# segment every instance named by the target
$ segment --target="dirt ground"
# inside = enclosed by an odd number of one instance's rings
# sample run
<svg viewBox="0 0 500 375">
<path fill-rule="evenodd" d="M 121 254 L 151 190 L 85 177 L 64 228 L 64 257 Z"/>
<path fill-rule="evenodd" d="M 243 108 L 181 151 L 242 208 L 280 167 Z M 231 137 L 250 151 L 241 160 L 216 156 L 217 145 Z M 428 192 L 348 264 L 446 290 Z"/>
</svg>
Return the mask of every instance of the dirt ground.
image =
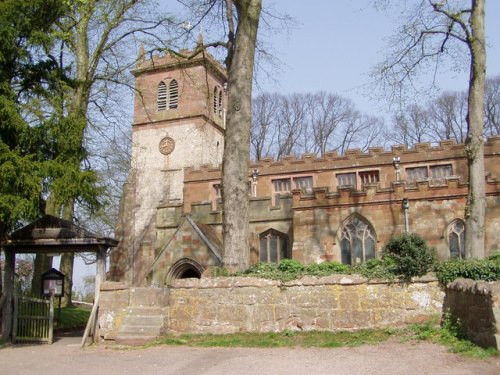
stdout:
<svg viewBox="0 0 500 375">
<path fill-rule="evenodd" d="M 196 374 L 205 375 L 254 374 L 313 375 L 332 374 L 338 375 L 347 374 L 423 374 L 456 375 L 467 374 L 496 375 L 500 374 L 500 358 L 482 360 L 465 358 L 447 352 L 446 348 L 425 342 L 419 343 L 400 343 L 395 340 L 376 345 L 369 345 L 353 348 L 321 349 L 296 349 L 198 348 L 162 346 L 145 349 L 131 349 L 121 350 L 99 346 L 79 349 L 79 337 L 61 339 L 52 345 L 30 345 L 8 346 L 0 350 L 0 374 L 21 375 L 29 374 L 44 375 L 75 375 L 104 374 L 109 375 Z"/>
</svg>

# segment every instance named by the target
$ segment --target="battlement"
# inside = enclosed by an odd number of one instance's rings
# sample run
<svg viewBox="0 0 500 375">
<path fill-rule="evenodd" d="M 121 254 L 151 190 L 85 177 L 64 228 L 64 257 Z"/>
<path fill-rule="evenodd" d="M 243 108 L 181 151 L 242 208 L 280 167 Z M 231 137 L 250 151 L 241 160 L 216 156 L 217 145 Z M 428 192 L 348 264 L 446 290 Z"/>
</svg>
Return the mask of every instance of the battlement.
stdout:
<svg viewBox="0 0 500 375">
<path fill-rule="evenodd" d="M 328 152 L 322 157 L 312 154 L 305 154 L 299 158 L 292 156 L 286 156 L 278 160 L 271 158 L 267 158 L 249 164 L 249 178 L 255 169 L 258 170 L 259 176 L 278 174 L 295 173 L 310 171 L 319 171 L 349 169 L 356 168 L 392 166 L 394 157 L 399 157 L 401 166 L 418 163 L 427 163 L 452 159 L 465 159 L 464 144 L 458 144 L 452 140 L 446 140 L 433 147 L 430 143 L 420 143 L 411 148 L 401 145 L 393 145 L 390 150 L 385 150 L 381 147 L 372 147 L 366 152 L 356 149 L 351 149 L 340 155 L 336 152 Z M 206 164 L 196 169 L 191 167 L 185 168 L 184 173 L 185 182 L 203 181 L 221 179 L 222 165 L 217 166 Z M 500 135 L 486 139 L 484 146 L 485 157 L 494 156 L 500 154 Z"/>
<path fill-rule="evenodd" d="M 158 70 L 166 71 L 183 69 L 194 66 L 202 65 L 217 75 L 223 80 L 227 80 L 227 72 L 223 65 L 207 52 L 203 50 L 197 50 L 193 51 L 187 50 L 182 50 L 178 52 L 168 51 L 162 54 L 153 53 L 148 58 L 142 48 L 139 54 L 138 61 L 135 69 L 131 72 L 136 77 L 146 72 L 150 72 Z"/>
</svg>

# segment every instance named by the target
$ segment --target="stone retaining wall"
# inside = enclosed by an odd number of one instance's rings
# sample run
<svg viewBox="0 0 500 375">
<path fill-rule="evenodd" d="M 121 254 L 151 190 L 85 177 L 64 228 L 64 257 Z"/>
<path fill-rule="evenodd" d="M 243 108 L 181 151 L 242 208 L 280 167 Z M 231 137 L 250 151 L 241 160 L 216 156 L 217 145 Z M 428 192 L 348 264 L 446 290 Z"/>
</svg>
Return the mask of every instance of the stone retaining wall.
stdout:
<svg viewBox="0 0 500 375">
<path fill-rule="evenodd" d="M 452 317 L 457 318 L 463 331 L 471 341 L 483 347 L 494 347 L 500 350 L 500 282 L 493 282 L 475 281 L 468 279 L 458 279 L 448 285 L 444 302 L 444 311 L 450 313 Z"/>
<path fill-rule="evenodd" d="M 275 332 L 285 330 L 325 330 L 329 331 L 392 327 L 422 321 L 441 312 L 444 293 L 434 278 L 422 278 L 410 284 L 367 281 L 354 275 L 333 275 L 324 278 L 306 277 L 296 281 L 284 282 L 254 278 L 209 278 L 176 280 L 168 291 L 160 293 L 165 296 L 160 302 L 156 300 L 159 288 L 124 288 L 120 283 L 105 283 L 101 292 L 100 325 L 101 337 L 112 340 L 128 310 L 139 299 L 130 297 L 137 293 L 144 294 L 141 303 L 165 308 L 165 333 L 205 333 L 220 334 L 240 332 Z"/>
<path fill-rule="evenodd" d="M 370 282 L 356 276 L 335 275 L 321 278 L 308 277 L 289 282 L 283 282 L 253 278 L 225 278 L 177 280 L 171 288 L 168 321 L 168 331 L 175 333 L 193 332 L 218 334 L 240 332 L 272 332 L 286 330 L 354 330 L 358 329 L 392 327 L 423 320 L 432 315 L 441 313 L 444 294 L 434 279 L 428 278 L 408 285 L 400 283 L 393 284 Z"/>
</svg>

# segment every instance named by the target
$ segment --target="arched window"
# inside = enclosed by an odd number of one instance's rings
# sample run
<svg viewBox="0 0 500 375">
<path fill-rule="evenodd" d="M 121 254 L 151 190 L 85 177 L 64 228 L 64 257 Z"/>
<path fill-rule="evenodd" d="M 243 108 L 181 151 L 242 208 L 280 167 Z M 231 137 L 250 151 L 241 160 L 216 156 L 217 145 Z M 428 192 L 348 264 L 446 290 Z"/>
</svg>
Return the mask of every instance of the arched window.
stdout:
<svg viewBox="0 0 500 375">
<path fill-rule="evenodd" d="M 218 99 L 218 88 L 216 87 L 214 87 L 213 98 L 213 113 L 217 113 Z"/>
<path fill-rule="evenodd" d="M 465 259 L 465 248 L 464 244 L 465 238 L 465 225 L 463 221 L 459 219 L 455 219 L 448 227 L 448 231 L 447 235 L 450 252 L 450 258 L 460 258 Z"/>
<path fill-rule="evenodd" d="M 344 223 L 340 231 L 340 236 L 341 258 L 343 264 L 355 264 L 363 262 L 376 257 L 376 235 L 371 225 L 364 219 L 358 215 L 351 215 Z"/>
<path fill-rule="evenodd" d="M 218 113 L 219 117 L 222 117 L 222 107 L 223 93 L 221 89 L 219 92 L 219 98 L 218 109 Z"/>
<path fill-rule="evenodd" d="M 174 109 L 178 108 L 178 102 L 179 98 L 178 89 L 178 84 L 177 82 L 174 78 L 169 84 L 169 109 Z"/>
<path fill-rule="evenodd" d="M 157 109 L 158 111 L 162 111 L 166 110 L 167 106 L 167 87 L 165 83 L 166 82 L 161 81 L 158 85 L 157 94 Z"/>
<path fill-rule="evenodd" d="M 288 258 L 288 239 L 286 235 L 275 230 L 271 229 L 260 235 L 260 262 L 278 262 L 283 259 Z"/>
</svg>

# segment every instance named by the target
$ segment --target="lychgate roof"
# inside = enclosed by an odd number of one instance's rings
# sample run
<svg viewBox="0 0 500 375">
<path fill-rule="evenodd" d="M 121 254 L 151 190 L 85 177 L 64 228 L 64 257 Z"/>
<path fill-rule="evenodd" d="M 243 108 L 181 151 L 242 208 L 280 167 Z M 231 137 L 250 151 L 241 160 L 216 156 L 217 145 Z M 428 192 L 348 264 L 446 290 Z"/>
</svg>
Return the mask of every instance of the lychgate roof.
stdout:
<svg viewBox="0 0 500 375">
<path fill-rule="evenodd" d="M 115 247 L 119 243 L 116 239 L 105 237 L 100 237 L 70 221 L 62 219 L 50 215 L 46 215 L 41 218 L 26 226 L 12 233 L 1 245 L 5 248 L 20 253 L 57 252 L 92 252 L 97 251 L 99 247 Z"/>
</svg>

